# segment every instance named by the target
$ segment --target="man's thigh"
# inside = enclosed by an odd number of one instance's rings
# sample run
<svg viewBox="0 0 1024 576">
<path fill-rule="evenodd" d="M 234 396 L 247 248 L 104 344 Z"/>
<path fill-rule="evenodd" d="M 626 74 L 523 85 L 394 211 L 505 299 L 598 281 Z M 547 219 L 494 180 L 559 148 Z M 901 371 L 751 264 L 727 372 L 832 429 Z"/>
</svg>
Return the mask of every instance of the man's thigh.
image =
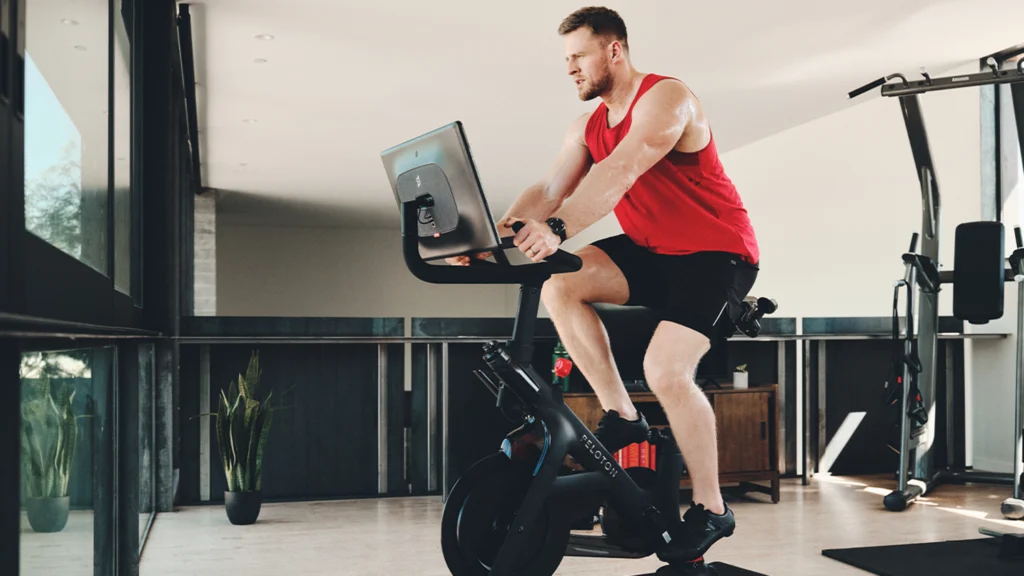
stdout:
<svg viewBox="0 0 1024 576">
<path fill-rule="evenodd" d="M 668 301 L 662 319 L 690 328 L 711 340 L 724 328 L 731 326 L 744 298 L 751 291 L 759 270 L 734 255 L 717 252 L 706 252 L 672 258 L 667 266 L 670 279 Z"/>
<path fill-rule="evenodd" d="M 661 310 L 668 304 L 669 279 L 665 274 L 663 258 L 638 245 L 625 235 L 622 234 L 598 240 L 585 249 L 590 253 L 594 252 L 599 254 L 597 259 L 602 265 L 615 270 L 614 276 L 616 281 L 615 300 L 597 300 L 591 302 L 597 302 L 631 306 L 642 306 Z M 625 292 L 620 292 L 618 288 L 625 286 Z"/>
<path fill-rule="evenodd" d="M 638 305 L 650 298 L 646 296 L 652 285 L 665 285 L 664 280 L 652 283 L 644 278 L 644 271 L 653 269 L 654 257 L 650 252 L 638 246 L 623 234 L 601 239 L 574 252 L 582 261 L 582 268 L 574 273 L 554 275 L 544 287 L 553 296 L 577 299 L 591 304 Z"/>
</svg>

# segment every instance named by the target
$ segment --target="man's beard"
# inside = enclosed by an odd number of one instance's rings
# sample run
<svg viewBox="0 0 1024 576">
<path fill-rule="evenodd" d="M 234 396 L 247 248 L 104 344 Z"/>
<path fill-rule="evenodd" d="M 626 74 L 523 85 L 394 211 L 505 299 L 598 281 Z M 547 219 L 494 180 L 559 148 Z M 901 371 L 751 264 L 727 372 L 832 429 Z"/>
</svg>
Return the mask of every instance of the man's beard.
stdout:
<svg viewBox="0 0 1024 576">
<path fill-rule="evenodd" d="M 594 80 L 592 84 L 588 83 L 588 87 L 585 92 L 581 93 L 580 96 L 581 100 L 585 101 L 589 101 L 600 96 L 610 88 L 611 82 L 611 75 L 606 68 L 601 75 Z"/>
</svg>

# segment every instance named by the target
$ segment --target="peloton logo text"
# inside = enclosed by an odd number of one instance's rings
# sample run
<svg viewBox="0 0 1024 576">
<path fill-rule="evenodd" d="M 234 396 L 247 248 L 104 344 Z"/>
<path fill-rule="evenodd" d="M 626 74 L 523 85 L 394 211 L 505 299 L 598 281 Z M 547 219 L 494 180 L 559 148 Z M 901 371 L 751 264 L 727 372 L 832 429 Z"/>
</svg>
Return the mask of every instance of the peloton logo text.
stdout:
<svg viewBox="0 0 1024 576">
<path fill-rule="evenodd" d="M 581 441 L 587 451 L 591 453 L 598 462 L 599 467 L 603 467 L 604 470 L 609 473 L 612 478 L 616 478 L 618 471 L 614 469 L 612 463 L 597 447 L 597 446 L 585 435 L 581 437 Z"/>
</svg>

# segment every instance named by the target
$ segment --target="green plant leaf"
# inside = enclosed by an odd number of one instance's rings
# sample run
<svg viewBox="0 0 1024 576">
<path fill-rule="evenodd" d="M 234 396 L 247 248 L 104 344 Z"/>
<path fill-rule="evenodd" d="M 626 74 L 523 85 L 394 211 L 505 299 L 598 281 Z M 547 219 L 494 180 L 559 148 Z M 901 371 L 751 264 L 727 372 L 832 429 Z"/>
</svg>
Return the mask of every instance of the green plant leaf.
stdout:
<svg viewBox="0 0 1024 576">
<path fill-rule="evenodd" d="M 229 381 L 228 396 L 229 403 L 233 404 L 239 396 L 239 392 L 238 383 L 234 380 Z"/>
<path fill-rule="evenodd" d="M 246 406 L 245 420 L 243 424 L 245 432 L 245 445 L 241 447 L 245 449 L 245 467 L 243 471 L 245 475 L 244 483 L 246 490 L 251 490 L 253 484 L 253 480 L 252 476 L 253 470 L 252 462 L 255 442 L 257 437 L 254 427 L 259 418 L 259 410 L 260 404 L 254 400 L 249 399 Z"/>
<path fill-rule="evenodd" d="M 220 454 L 225 475 L 225 479 L 228 484 L 228 489 L 232 490 L 233 477 L 230 452 L 230 440 L 228 434 L 229 425 L 228 416 L 230 408 L 226 394 L 221 389 L 220 403 L 218 410 L 216 424 L 216 430 Z"/>
<path fill-rule="evenodd" d="M 236 398 L 229 414 L 229 436 L 232 454 L 232 461 L 236 484 L 239 490 L 245 490 L 244 483 L 244 470 L 245 464 L 243 458 L 248 443 L 246 437 L 246 432 L 244 426 L 244 410 L 242 406 L 243 396 L 240 395 Z"/>
<path fill-rule="evenodd" d="M 259 366 L 259 353 L 254 351 L 251 356 L 246 372 L 245 378 L 249 391 L 248 396 L 252 398 L 256 396 L 259 387 L 261 376 L 261 370 Z"/>
<path fill-rule="evenodd" d="M 269 432 L 274 411 L 268 410 L 262 424 L 262 428 L 256 454 L 256 490 L 261 490 L 263 461 L 264 455 L 264 448 Z"/>
</svg>

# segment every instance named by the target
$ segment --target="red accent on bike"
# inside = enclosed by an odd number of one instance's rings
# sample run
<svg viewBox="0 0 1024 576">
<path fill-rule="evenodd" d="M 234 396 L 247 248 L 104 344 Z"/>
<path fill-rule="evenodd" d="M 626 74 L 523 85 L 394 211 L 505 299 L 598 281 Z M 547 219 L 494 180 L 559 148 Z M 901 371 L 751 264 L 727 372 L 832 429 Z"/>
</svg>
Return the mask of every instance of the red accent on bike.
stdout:
<svg viewBox="0 0 1024 576">
<path fill-rule="evenodd" d="M 554 367 L 555 375 L 560 378 L 563 378 L 569 375 L 572 369 L 572 362 L 567 358 L 558 358 L 555 363 Z"/>
</svg>

